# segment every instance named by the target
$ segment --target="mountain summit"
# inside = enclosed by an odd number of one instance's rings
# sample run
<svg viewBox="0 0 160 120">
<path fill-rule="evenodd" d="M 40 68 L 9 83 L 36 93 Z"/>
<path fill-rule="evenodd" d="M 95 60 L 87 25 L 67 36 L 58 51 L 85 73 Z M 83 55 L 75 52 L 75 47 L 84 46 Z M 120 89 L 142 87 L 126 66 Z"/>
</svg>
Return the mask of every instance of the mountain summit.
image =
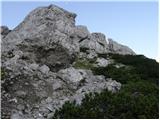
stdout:
<svg viewBox="0 0 160 120">
<path fill-rule="evenodd" d="M 23 22 L 18 25 L 15 29 L 9 30 L 6 26 L 1 27 L 2 47 L 2 118 L 52 118 L 54 111 L 62 106 L 67 101 L 76 101 L 76 103 L 80 105 L 86 93 L 95 92 L 101 92 L 104 88 L 114 93 L 120 90 L 121 86 L 121 83 L 109 77 L 108 78 L 102 75 L 97 75 L 93 73 L 93 69 L 107 66 L 113 63 L 114 61 L 108 57 L 101 57 L 104 55 L 114 54 L 131 55 L 136 55 L 131 49 L 112 40 L 107 38 L 103 33 L 90 33 L 85 25 L 75 25 L 75 19 L 77 15 L 74 13 L 69 12 L 55 5 L 50 5 L 46 7 L 39 7 L 30 12 L 25 18 Z M 116 67 L 120 67 L 124 65 L 119 65 Z"/>
<path fill-rule="evenodd" d="M 46 48 L 44 49 L 52 49 L 52 46 L 53 48 L 55 44 L 58 44 L 69 51 L 71 55 L 72 54 L 80 52 L 80 48 L 87 48 L 87 49 L 95 51 L 97 53 L 107 53 L 112 52 L 122 54 L 135 54 L 132 50 L 125 46 L 119 44 L 110 39 L 106 39 L 105 35 L 101 33 L 90 33 L 87 28 L 88 27 L 80 25 L 76 26 L 75 23 L 75 17 L 78 16 L 74 13 L 69 12 L 65 10 L 54 5 L 50 5 L 47 7 L 41 7 L 37 8 L 31 12 L 26 17 L 22 23 L 21 23 L 7 35 L 4 39 L 4 41 L 2 47 L 2 51 L 9 51 L 14 48 L 15 50 L 19 46 L 26 43 L 28 40 L 31 45 L 30 41 L 38 47 L 45 46 Z M 9 44 L 12 43 L 12 45 Z"/>
</svg>

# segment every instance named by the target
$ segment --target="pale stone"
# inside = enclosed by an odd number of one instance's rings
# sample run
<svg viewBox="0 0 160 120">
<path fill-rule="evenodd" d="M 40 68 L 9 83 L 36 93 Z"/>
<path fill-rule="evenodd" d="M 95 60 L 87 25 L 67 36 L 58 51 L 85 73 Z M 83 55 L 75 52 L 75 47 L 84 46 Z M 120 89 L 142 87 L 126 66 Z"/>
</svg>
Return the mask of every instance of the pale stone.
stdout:
<svg viewBox="0 0 160 120">
<path fill-rule="evenodd" d="M 96 62 L 99 67 L 106 67 L 109 63 L 107 62 L 109 61 L 103 58 L 97 58 Z"/>
<path fill-rule="evenodd" d="M 47 74 L 50 70 L 48 66 L 46 65 L 44 65 L 39 68 L 39 69 L 42 73 Z"/>
</svg>

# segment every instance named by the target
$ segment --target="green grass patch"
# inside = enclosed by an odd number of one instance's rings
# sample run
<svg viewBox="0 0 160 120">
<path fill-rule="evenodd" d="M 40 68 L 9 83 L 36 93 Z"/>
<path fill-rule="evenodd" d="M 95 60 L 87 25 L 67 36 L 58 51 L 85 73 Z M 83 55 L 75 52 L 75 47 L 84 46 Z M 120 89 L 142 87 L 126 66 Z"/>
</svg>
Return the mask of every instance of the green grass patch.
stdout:
<svg viewBox="0 0 160 120">
<path fill-rule="evenodd" d="M 77 68 L 78 69 L 93 69 L 94 67 L 94 62 L 91 60 L 81 59 L 77 59 L 74 64 L 73 67 Z"/>
</svg>

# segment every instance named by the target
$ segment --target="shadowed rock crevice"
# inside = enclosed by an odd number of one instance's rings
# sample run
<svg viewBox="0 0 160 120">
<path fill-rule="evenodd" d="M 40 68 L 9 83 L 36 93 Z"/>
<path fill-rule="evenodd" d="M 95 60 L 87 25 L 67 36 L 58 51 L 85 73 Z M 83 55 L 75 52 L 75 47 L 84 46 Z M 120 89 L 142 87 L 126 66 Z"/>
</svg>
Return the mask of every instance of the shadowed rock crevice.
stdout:
<svg viewBox="0 0 160 120">
<path fill-rule="evenodd" d="M 69 67 L 70 63 L 71 65 L 72 63 L 73 62 L 75 58 L 72 56 L 68 54 L 67 50 L 60 46 L 57 46 L 57 47 L 50 49 L 46 50 L 41 47 L 40 47 L 35 51 L 36 61 L 37 63 L 42 64 L 46 64 L 50 69 L 50 70 L 55 72 L 63 68 L 65 68 Z"/>
</svg>

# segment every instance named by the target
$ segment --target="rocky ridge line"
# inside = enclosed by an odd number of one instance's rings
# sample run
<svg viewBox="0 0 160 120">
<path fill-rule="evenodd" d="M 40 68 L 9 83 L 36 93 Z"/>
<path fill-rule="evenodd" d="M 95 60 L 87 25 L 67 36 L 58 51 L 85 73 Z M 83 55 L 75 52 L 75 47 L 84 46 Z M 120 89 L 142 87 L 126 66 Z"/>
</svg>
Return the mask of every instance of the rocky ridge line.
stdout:
<svg viewBox="0 0 160 120">
<path fill-rule="evenodd" d="M 81 25 L 75 26 L 75 20 L 76 14 L 67 11 L 54 5 L 49 5 L 51 6 L 37 8 L 29 13 L 26 17 L 23 22 L 19 24 L 16 28 L 11 31 L 5 27 L 1 27 L 2 49 L 2 69 L 5 73 L 2 79 L 2 118 L 51 118 L 55 110 L 63 105 L 68 100 L 72 101 L 75 100 L 79 105 L 85 94 L 91 92 L 99 92 L 104 89 L 107 89 L 112 92 L 116 92 L 121 88 L 121 84 L 110 78 L 106 78 L 101 75 L 94 75 L 90 69 L 82 69 L 74 67 L 75 63 L 77 59 L 89 60 L 96 59 L 94 66 L 97 67 L 102 66 L 100 67 L 106 66 L 112 62 L 111 60 L 98 57 L 98 54 L 116 53 L 123 54 L 135 54 L 132 50 L 113 41 L 106 38 L 104 34 L 100 33 L 90 33 L 86 27 Z"/>
</svg>

